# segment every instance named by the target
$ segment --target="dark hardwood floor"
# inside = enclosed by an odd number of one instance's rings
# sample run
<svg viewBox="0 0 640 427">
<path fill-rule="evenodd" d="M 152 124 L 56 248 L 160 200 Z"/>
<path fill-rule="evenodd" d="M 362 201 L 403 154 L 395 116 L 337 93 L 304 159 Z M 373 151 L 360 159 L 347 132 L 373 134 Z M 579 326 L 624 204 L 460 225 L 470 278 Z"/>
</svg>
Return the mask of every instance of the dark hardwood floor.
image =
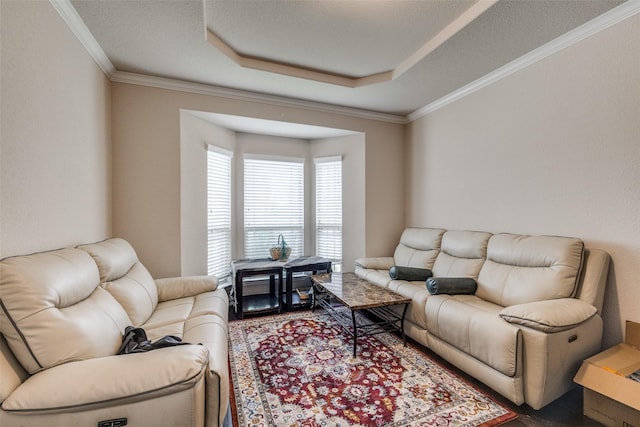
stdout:
<svg viewBox="0 0 640 427">
<path fill-rule="evenodd" d="M 494 391 L 449 363 L 436 354 L 415 341 L 408 339 L 409 343 L 422 351 L 434 360 L 490 396 L 499 403 L 518 414 L 518 418 L 503 424 L 503 426 L 514 427 L 526 426 L 531 427 L 564 426 L 601 426 L 601 424 L 584 416 L 582 412 L 582 387 L 577 385 L 570 391 L 560 398 L 549 404 L 540 410 L 535 410 L 525 404 L 517 406 Z M 229 312 L 229 320 L 235 320 L 236 316 L 232 307 Z M 245 318 L 255 316 L 245 314 Z"/>
<path fill-rule="evenodd" d="M 502 425 L 514 427 L 522 426 L 535 427 L 560 426 L 601 426 L 601 424 L 584 416 L 582 412 L 582 387 L 577 385 L 562 397 L 552 402 L 539 410 L 535 410 L 525 404 L 518 406 L 514 404 L 491 389 L 455 367 L 434 353 L 419 344 L 415 343 L 414 345 L 422 350 L 432 358 L 448 368 L 473 385 L 484 392 L 498 402 L 518 414 L 518 418 Z"/>
</svg>

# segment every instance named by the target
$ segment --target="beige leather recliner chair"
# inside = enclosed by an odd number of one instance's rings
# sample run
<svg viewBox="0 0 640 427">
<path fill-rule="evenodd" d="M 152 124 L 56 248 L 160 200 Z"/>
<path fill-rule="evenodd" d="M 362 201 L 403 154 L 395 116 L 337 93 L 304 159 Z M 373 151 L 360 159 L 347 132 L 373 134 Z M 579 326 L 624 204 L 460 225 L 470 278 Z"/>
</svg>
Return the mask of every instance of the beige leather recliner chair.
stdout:
<svg viewBox="0 0 640 427">
<path fill-rule="evenodd" d="M 51 426 L 87 425 L 106 426 L 128 425 L 135 426 L 205 426 L 222 425 L 229 408 L 229 390 L 227 324 L 228 298 L 215 277 L 205 276 L 154 280 L 138 259 L 132 246 L 123 239 L 110 239 L 99 243 L 24 256 L 11 257 L 0 261 L 0 348 L 0 425 Z M 127 325 L 142 326 L 152 341 L 165 335 L 175 335 L 192 344 L 160 349 L 145 353 L 116 355 Z"/>
</svg>

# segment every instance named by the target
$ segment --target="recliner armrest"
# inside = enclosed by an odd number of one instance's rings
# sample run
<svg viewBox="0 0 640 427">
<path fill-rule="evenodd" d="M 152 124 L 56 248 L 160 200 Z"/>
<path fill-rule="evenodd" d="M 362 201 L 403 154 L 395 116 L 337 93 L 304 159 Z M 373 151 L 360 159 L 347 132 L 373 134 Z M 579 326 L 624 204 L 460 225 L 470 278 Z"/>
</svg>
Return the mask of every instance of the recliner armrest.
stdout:
<svg viewBox="0 0 640 427">
<path fill-rule="evenodd" d="M 511 323 L 530 327 L 548 333 L 558 332 L 572 328 L 584 322 L 598 313 L 596 307 L 574 298 L 557 299 L 540 301 L 510 306 L 503 309 L 499 315 L 505 320 Z"/>
<path fill-rule="evenodd" d="M 382 270 L 389 270 L 393 265 L 394 267 L 395 262 L 393 257 L 367 257 L 363 258 L 360 258 L 355 261 L 356 266 L 363 268 L 369 269 Z"/>
<path fill-rule="evenodd" d="M 158 292 L 158 301 L 161 302 L 187 297 L 191 297 L 202 293 L 216 290 L 218 286 L 218 278 L 212 275 L 210 276 L 193 276 L 158 279 L 155 280 Z"/>
<path fill-rule="evenodd" d="M 209 353 L 205 346 L 198 345 L 185 345 L 165 348 L 143 353 L 111 356 L 66 363 L 41 371 L 30 377 L 10 394 L 2 404 L 2 409 L 7 411 L 38 412 L 97 405 L 105 407 L 131 400 L 150 399 L 188 389 L 201 380 L 209 365 L 208 361 Z"/>
</svg>

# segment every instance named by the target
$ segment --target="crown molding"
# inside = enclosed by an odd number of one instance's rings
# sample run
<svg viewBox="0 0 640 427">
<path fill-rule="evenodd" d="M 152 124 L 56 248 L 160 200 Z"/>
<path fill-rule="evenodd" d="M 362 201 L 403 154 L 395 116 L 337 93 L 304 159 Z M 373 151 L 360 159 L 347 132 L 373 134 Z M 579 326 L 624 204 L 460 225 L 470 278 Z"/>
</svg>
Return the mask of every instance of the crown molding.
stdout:
<svg viewBox="0 0 640 427">
<path fill-rule="evenodd" d="M 406 124 L 448 105 L 554 54 L 635 15 L 640 12 L 640 0 L 628 0 L 619 6 L 492 72 L 405 116 L 396 115 L 334 105 L 226 88 L 178 80 L 117 71 L 82 20 L 69 0 L 49 0 L 52 5 L 108 78 L 112 81 L 193 93 L 251 102 L 297 108 L 303 108 L 307 110 L 344 115 L 365 119 L 401 124 Z"/>
<path fill-rule="evenodd" d="M 482 77 L 407 115 L 407 122 L 411 122 L 467 96 L 556 53 L 608 28 L 640 12 L 640 0 L 629 0 L 615 8 L 534 50 Z"/>
<path fill-rule="evenodd" d="M 50 3 L 58 13 L 97 64 L 109 78 L 116 70 L 114 66 L 109 59 L 71 3 L 70 0 L 49 0 Z"/>
<path fill-rule="evenodd" d="M 307 109 L 305 110 L 345 115 L 365 119 L 401 124 L 405 124 L 407 120 L 404 116 L 314 102 L 225 88 L 216 86 L 160 77 L 118 71 L 111 62 L 69 0 L 48 0 L 104 73 L 111 81 L 206 95 L 265 104 Z"/>
<path fill-rule="evenodd" d="M 408 120 L 403 116 L 366 110 L 321 103 L 253 92 L 214 86 L 206 84 L 126 72 L 117 71 L 109 78 L 114 82 L 124 83 L 158 88 L 191 93 L 249 102 L 303 109 L 311 111 L 344 115 L 359 118 L 401 124 L 406 124 Z"/>
</svg>

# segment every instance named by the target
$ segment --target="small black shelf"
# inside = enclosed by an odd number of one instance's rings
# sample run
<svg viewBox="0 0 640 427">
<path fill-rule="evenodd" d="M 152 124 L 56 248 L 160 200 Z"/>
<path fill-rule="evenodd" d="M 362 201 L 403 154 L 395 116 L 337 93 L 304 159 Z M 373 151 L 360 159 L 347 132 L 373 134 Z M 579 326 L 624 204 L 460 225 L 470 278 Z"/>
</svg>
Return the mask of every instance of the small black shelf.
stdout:
<svg viewBox="0 0 640 427">
<path fill-rule="evenodd" d="M 280 305 L 276 295 L 262 294 L 256 295 L 247 295 L 243 297 L 243 314 L 245 315 L 260 314 L 280 311 Z"/>
<path fill-rule="evenodd" d="M 301 299 L 297 292 L 295 290 L 292 294 L 292 303 L 291 305 L 292 309 L 308 308 L 312 305 L 313 297 L 311 294 L 308 299 Z M 286 294 L 283 294 L 283 302 L 288 308 Z"/>
</svg>

